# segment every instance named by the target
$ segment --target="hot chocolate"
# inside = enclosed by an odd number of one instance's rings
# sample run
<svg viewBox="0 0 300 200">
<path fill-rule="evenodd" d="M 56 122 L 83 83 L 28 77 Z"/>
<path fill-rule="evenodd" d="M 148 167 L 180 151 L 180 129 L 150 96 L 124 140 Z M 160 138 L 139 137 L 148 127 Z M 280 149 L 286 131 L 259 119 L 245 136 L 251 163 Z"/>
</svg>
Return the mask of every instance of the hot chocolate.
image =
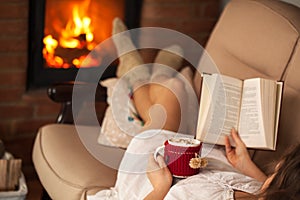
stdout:
<svg viewBox="0 0 300 200">
<path fill-rule="evenodd" d="M 187 147 L 192 146 L 198 146 L 200 143 L 200 141 L 194 139 L 186 138 L 172 138 L 168 140 L 170 144 L 177 146 L 183 146 Z"/>
</svg>

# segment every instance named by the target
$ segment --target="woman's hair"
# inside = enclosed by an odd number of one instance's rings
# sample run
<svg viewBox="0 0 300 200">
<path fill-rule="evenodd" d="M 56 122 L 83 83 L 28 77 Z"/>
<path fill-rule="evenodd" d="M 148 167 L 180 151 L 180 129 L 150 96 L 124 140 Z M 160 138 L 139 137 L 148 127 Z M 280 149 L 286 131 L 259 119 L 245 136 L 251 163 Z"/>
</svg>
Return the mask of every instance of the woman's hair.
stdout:
<svg viewBox="0 0 300 200">
<path fill-rule="evenodd" d="M 274 176 L 269 185 L 262 194 L 264 200 L 296 200 L 300 199 L 300 143 L 295 148 L 283 157 L 280 161 L 276 168 Z"/>
</svg>

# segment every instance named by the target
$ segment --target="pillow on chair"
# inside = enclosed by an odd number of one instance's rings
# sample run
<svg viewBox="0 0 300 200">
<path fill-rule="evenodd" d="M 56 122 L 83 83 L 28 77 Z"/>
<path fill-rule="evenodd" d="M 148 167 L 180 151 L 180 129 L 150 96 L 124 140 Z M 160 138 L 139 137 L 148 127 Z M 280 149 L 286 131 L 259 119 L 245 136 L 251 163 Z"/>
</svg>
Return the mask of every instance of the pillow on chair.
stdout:
<svg viewBox="0 0 300 200">
<path fill-rule="evenodd" d="M 116 78 L 112 78 L 104 80 L 100 83 L 102 86 L 107 88 L 107 99 L 108 107 L 106 110 L 104 118 L 101 126 L 101 130 L 98 139 L 98 144 L 113 146 L 122 148 L 126 148 L 133 137 L 140 132 L 143 126 L 143 121 L 139 118 L 131 98 L 132 91 L 125 80 Z"/>
</svg>

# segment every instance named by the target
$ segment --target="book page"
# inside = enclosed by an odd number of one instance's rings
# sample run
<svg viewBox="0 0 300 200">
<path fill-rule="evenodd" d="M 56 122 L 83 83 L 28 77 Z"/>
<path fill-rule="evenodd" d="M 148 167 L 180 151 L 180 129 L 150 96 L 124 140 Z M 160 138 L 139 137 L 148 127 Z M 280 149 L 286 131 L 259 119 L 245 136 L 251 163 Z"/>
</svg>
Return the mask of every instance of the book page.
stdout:
<svg viewBox="0 0 300 200">
<path fill-rule="evenodd" d="M 243 140 L 247 147 L 251 147 L 256 145 L 263 146 L 265 143 L 264 134 L 264 130 L 262 120 L 261 97 L 260 79 L 249 79 L 244 81 L 244 84 L 242 98 L 239 125 L 238 131 L 241 138 Z"/>
<path fill-rule="evenodd" d="M 204 78 L 203 76 L 203 80 L 202 84 L 200 101 L 197 126 L 196 138 L 199 139 L 205 136 L 201 136 L 202 132 L 203 134 L 207 128 L 207 126 L 209 119 L 212 116 L 208 116 L 212 99 L 212 94 L 209 92 L 213 91 L 213 90 L 215 86 L 215 80 L 211 78 Z"/>
<path fill-rule="evenodd" d="M 275 150 L 276 148 L 277 138 L 279 122 L 281 106 L 282 96 L 283 86 L 283 82 L 277 82 L 276 85 L 277 90 L 276 93 L 277 99 L 276 97 L 276 102 L 275 119 L 275 125 L 274 130 L 275 128 L 274 137 L 274 141 L 272 150 Z"/>
<path fill-rule="evenodd" d="M 277 95 L 281 95 L 282 87 L 278 86 L 276 81 L 260 78 L 256 78 L 254 79 L 249 79 L 244 81 L 244 87 L 243 92 L 241 109 L 239 127 L 239 133 L 242 139 L 245 143 L 247 147 L 259 148 L 266 149 L 273 149 L 276 142 L 278 122 L 280 106 L 281 99 Z"/>
<path fill-rule="evenodd" d="M 263 114 L 264 129 L 265 133 L 266 147 L 269 148 L 273 148 L 274 144 L 275 123 L 276 115 L 276 111 L 277 91 L 277 86 L 276 81 L 264 79 L 262 81 L 263 85 L 262 92 L 262 102 L 263 110 L 262 114 Z"/>
<path fill-rule="evenodd" d="M 242 89 L 242 84 L 243 84 L 241 80 L 222 75 L 216 74 L 211 75 L 205 75 L 203 78 L 203 85 L 208 85 L 202 89 L 211 91 L 204 91 L 204 93 L 201 93 L 200 106 L 198 122 L 197 133 L 197 139 L 210 143 L 219 144 L 224 144 L 224 136 L 229 135 L 232 128 L 237 128 L 238 123 Z M 206 103 L 201 101 L 208 98 L 204 96 L 208 94 L 210 95 L 210 99 L 209 108 Z M 204 118 L 203 113 L 204 109 L 206 113 L 206 118 Z M 206 104 L 204 107 L 204 103 Z"/>
</svg>

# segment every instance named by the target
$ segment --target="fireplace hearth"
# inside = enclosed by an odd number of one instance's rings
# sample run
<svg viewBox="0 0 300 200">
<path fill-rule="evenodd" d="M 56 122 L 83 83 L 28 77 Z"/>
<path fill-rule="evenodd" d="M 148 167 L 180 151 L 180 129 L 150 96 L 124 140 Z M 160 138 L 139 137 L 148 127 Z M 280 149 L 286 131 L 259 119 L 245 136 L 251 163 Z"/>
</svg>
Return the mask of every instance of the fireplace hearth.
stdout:
<svg viewBox="0 0 300 200">
<path fill-rule="evenodd" d="M 142 1 L 128 0 L 117 0 L 113 1 L 99 0 L 30 0 L 29 33 L 29 61 L 27 88 L 35 88 L 46 87 L 57 82 L 74 81 L 81 63 L 94 47 L 107 38 L 111 36 L 111 23 L 114 17 L 118 17 L 124 20 L 129 29 L 139 27 L 140 12 Z M 113 62 L 107 69 L 101 78 L 106 78 L 114 75 L 117 62 Z M 95 69 L 101 66 L 101 62 L 91 62 L 90 66 L 85 65 L 85 70 L 90 71 L 92 75 Z M 90 77 L 86 77 L 84 81 L 88 81 Z"/>
</svg>

